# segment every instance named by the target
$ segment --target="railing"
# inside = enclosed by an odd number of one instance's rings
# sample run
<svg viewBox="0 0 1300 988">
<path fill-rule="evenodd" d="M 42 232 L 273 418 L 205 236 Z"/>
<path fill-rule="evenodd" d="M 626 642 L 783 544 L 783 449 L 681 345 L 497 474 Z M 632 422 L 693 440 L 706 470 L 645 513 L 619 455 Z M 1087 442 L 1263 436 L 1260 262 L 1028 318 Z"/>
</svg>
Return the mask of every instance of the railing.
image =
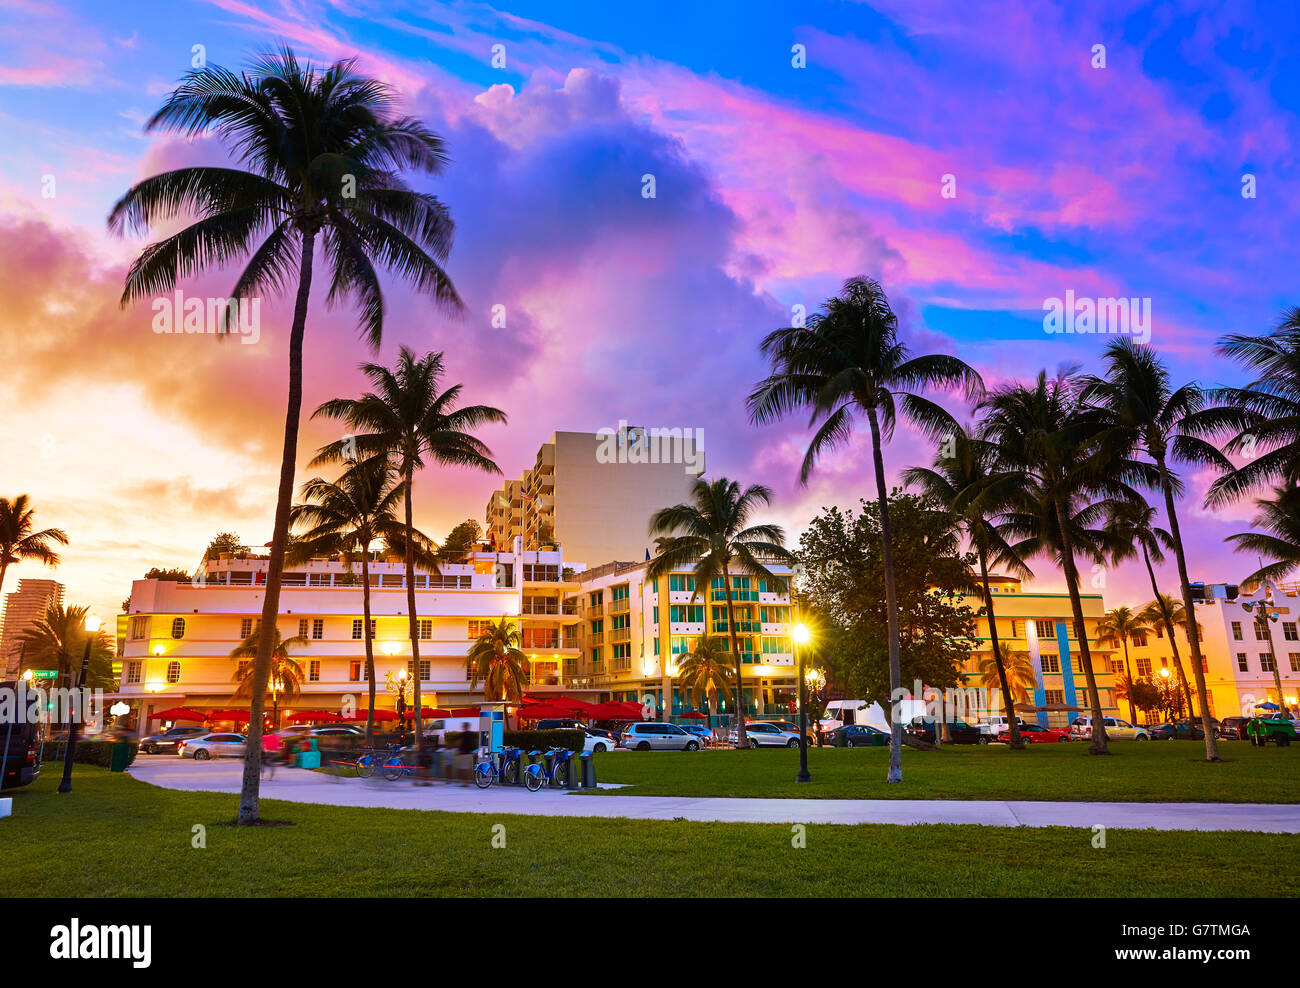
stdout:
<svg viewBox="0 0 1300 988">
<path fill-rule="evenodd" d="M 522 613 L 526 615 L 559 615 L 561 610 L 558 601 L 552 600 L 525 599 L 524 605 Z"/>
<path fill-rule="evenodd" d="M 737 634 L 754 634 L 761 633 L 761 622 L 753 621 L 739 621 L 734 622 Z M 713 633 L 718 634 L 725 634 L 729 633 L 728 621 L 715 621 L 712 625 Z"/>
<path fill-rule="evenodd" d="M 610 641 L 616 643 L 630 641 L 631 630 L 629 626 L 622 628 L 615 628 L 610 631 Z"/>
<path fill-rule="evenodd" d="M 630 598 L 613 599 L 611 606 L 611 613 L 617 613 L 628 612 L 630 609 Z"/>
<path fill-rule="evenodd" d="M 731 594 L 732 602 L 758 602 L 759 596 L 758 591 L 748 590 L 742 590 L 732 589 Z M 711 591 L 710 600 L 713 602 L 726 602 L 726 594 L 725 590 L 718 589 Z"/>
<path fill-rule="evenodd" d="M 605 635 L 603 631 L 598 632 L 593 632 L 589 634 L 589 639 L 592 644 L 602 644 L 605 640 Z"/>
<path fill-rule="evenodd" d="M 587 616 L 590 618 L 598 618 L 604 615 L 603 603 L 599 603 L 597 604 L 588 604 L 587 611 Z"/>
</svg>

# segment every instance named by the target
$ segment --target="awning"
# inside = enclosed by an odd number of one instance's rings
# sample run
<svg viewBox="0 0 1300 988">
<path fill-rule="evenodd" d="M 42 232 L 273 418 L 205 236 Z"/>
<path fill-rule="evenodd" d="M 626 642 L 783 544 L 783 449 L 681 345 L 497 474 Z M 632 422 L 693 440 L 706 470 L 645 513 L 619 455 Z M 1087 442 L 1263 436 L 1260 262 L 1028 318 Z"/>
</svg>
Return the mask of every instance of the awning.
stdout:
<svg viewBox="0 0 1300 988">
<path fill-rule="evenodd" d="M 207 719 L 207 714 L 181 706 L 152 713 L 151 719 L 172 720 L 189 720 L 201 722 Z"/>
</svg>

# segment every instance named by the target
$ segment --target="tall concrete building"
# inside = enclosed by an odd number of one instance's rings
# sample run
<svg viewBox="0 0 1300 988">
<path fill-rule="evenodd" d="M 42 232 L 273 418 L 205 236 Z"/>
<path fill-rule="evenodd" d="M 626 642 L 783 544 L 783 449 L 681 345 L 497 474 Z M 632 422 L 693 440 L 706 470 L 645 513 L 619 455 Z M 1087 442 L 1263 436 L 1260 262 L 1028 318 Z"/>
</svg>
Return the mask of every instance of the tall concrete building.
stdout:
<svg viewBox="0 0 1300 988">
<path fill-rule="evenodd" d="M 688 500 L 693 481 L 705 470 L 700 432 L 690 429 L 658 430 L 620 424 L 619 429 L 593 433 L 557 432 L 538 451 L 534 466 L 493 493 L 486 507 L 485 539 L 498 551 L 507 548 L 519 537 L 527 550 L 558 542 L 566 558 L 587 560 L 592 565 L 620 559 L 641 561 L 654 544 L 646 531 L 650 516 L 661 508 Z"/>
<path fill-rule="evenodd" d="M 21 579 L 17 590 L 6 595 L 2 630 L 0 634 L 0 671 L 9 676 L 17 674 L 20 650 L 19 636 L 44 614 L 50 604 L 63 602 L 64 586 L 57 581 L 46 579 Z"/>
</svg>

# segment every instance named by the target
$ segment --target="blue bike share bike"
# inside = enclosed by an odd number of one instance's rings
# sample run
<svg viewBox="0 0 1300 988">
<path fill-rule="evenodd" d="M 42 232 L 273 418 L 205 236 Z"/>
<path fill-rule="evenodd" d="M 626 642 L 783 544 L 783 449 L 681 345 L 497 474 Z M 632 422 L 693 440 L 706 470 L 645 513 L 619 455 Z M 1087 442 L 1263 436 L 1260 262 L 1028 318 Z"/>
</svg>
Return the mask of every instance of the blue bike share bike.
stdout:
<svg viewBox="0 0 1300 988">
<path fill-rule="evenodd" d="M 495 781 L 502 780 L 510 784 L 518 784 L 522 751 L 517 748 L 509 748 L 502 751 L 502 767 L 498 768 L 497 761 L 489 754 L 486 760 L 478 763 L 475 769 L 474 780 L 477 787 L 483 789 L 490 787 Z"/>
<path fill-rule="evenodd" d="M 536 792 L 545 785 L 555 788 L 568 786 L 569 762 L 572 752 L 562 748 L 551 748 L 548 753 L 552 756 L 550 769 L 548 773 L 542 751 L 533 751 L 529 753 L 530 759 L 541 759 L 532 761 L 524 769 L 524 782 L 529 791 Z"/>
<path fill-rule="evenodd" d="M 377 768 L 388 781 L 396 781 L 404 777 L 413 776 L 413 767 L 405 762 L 400 745 L 393 744 L 386 752 L 367 751 L 356 760 L 355 770 L 358 778 L 370 778 Z"/>
</svg>

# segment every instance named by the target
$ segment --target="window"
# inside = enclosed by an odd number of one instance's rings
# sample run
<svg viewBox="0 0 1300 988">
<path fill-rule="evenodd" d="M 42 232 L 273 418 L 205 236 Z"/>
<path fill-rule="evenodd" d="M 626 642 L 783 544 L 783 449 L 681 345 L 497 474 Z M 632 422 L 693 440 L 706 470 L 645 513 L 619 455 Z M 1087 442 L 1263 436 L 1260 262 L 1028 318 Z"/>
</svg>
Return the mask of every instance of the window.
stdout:
<svg viewBox="0 0 1300 988">
<path fill-rule="evenodd" d="M 179 682 L 181 673 L 181 664 L 178 660 L 173 660 L 168 663 L 166 675 L 166 679 L 167 683 L 172 684 Z"/>
<path fill-rule="evenodd" d="M 142 668 L 142 661 L 130 661 L 125 664 L 125 681 L 129 684 L 137 684 L 141 682 Z"/>
<path fill-rule="evenodd" d="M 786 594 L 788 590 L 788 586 L 786 580 L 780 577 L 776 577 L 770 581 L 760 577 L 759 584 L 759 589 L 761 593 L 770 593 L 782 595 Z"/>
<path fill-rule="evenodd" d="M 621 600 L 628 599 L 630 595 L 630 587 L 627 583 L 612 587 L 612 601 L 616 602 Z"/>
<path fill-rule="evenodd" d="M 1258 641 L 1263 641 L 1268 639 L 1266 622 L 1258 620 L 1254 622 L 1255 639 Z"/>
<path fill-rule="evenodd" d="M 659 607 L 656 605 L 652 608 L 653 612 L 652 623 L 656 625 L 659 623 Z"/>
<path fill-rule="evenodd" d="M 1041 654 L 1040 659 L 1043 673 L 1060 673 L 1060 660 L 1058 655 Z"/>
<path fill-rule="evenodd" d="M 420 670 L 420 681 L 423 682 L 429 681 L 431 677 L 431 660 L 421 659 L 419 664 Z M 408 660 L 407 665 L 407 670 L 409 675 L 414 675 L 414 660 Z"/>
<path fill-rule="evenodd" d="M 593 647 L 591 651 L 591 662 L 593 666 L 600 666 L 603 662 L 602 651 L 601 647 Z"/>
<path fill-rule="evenodd" d="M 183 639 L 185 632 L 185 619 L 181 618 L 175 618 L 172 623 L 171 632 L 172 639 Z"/>
<path fill-rule="evenodd" d="M 603 591 L 599 590 L 589 593 L 589 604 L 594 607 L 598 607 L 602 605 L 603 599 Z"/>
<path fill-rule="evenodd" d="M 132 617 L 130 624 L 130 636 L 132 640 L 140 640 L 146 638 L 148 633 L 149 621 L 149 617 Z"/>
<path fill-rule="evenodd" d="M 672 655 L 687 654 L 689 651 L 688 638 L 681 636 L 673 636 L 670 640 L 670 647 Z"/>
<path fill-rule="evenodd" d="M 299 620 L 299 624 L 298 635 L 304 638 L 308 636 L 309 628 L 309 620 L 304 618 Z"/>
<path fill-rule="evenodd" d="M 314 640 L 321 640 L 323 637 L 323 619 L 314 619 L 312 622 L 311 637 Z"/>
<path fill-rule="evenodd" d="M 362 667 L 363 663 L 359 660 L 353 660 L 349 662 L 349 682 L 359 682 L 363 679 Z"/>
<path fill-rule="evenodd" d="M 418 629 L 418 640 L 428 641 L 432 639 L 432 619 L 419 619 L 417 623 Z"/>
<path fill-rule="evenodd" d="M 674 623 L 703 623 L 705 619 L 705 608 L 703 604 L 695 605 L 683 605 L 675 604 L 670 606 L 670 621 Z"/>
<path fill-rule="evenodd" d="M 1168 663 L 1169 661 L 1167 657 L 1162 657 L 1160 660 L 1161 668 L 1168 668 Z"/>
<path fill-rule="evenodd" d="M 1292 672 L 1300 672 L 1300 653 L 1293 653 L 1295 652 L 1289 654 L 1290 668 Z"/>
<path fill-rule="evenodd" d="M 790 639 L 783 637 L 762 637 L 760 640 L 760 651 L 765 654 L 792 654 Z"/>
<path fill-rule="evenodd" d="M 1241 672 L 1248 672 L 1248 660 L 1247 653 L 1241 652 L 1237 654 L 1237 660 L 1238 670 Z"/>
<path fill-rule="evenodd" d="M 1156 630 L 1156 636 L 1158 640 L 1163 640 L 1163 633 L 1164 629 L 1163 625 L 1157 625 Z"/>
<path fill-rule="evenodd" d="M 655 636 L 652 640 L 652 654 L 657 656 L 660 655 L 660 651 L 659 638 Z M 1293 655 L 1293 662 L 1295 657 Z"/>
<path fill-rule="evenodd" d="M 1232 636 L 1233 640 L 1238 641 L 1243 640 L 1243 634 L 1242 623 L 1238 621 L 1231 622 Z"/>
<path fill-rule="evenodd" d="M 1112 660 L 1112 672 L 1117 675 L 1125 673 L 1124 664 L 1122 660 Z"/>
<path fill-rule="evenodd" d="M 1056 621 L 1039 619 L 1034 622 L 1039 639 L 1051 639 L 1056 637 Z"/>
<path fill-rule="evenodd" d="M 1044 690 L 1046 704 L 1064 704 L 1064 690 Z"/>
<path fill-rule="evenodd" d="M 252 665 L 252 662 L 248 660 L 242 660 L 237 663 L 236 675 L 235 677 L 237 681 L 242 681 L 246 678 L 248 670 Z"/>
<path fill-rule="evenodd" d="M 327 586 L 331 585 L 331 574 L 320 574 L 314 573 L 309 575 L 308 581 L 310 586 Z"/>
<path fill-rule="evenodd" d="M 594 619 L 591 623 L 591 632 L 593 635 L 603 633 L 603 618 L 601 619 Z"/>
<path fill-rule="evenodd" d="M 252 634 L 253 624 L 253 618 L 242 618 L 240 626 L 240 635 L 241 639 L 246 639 Z"/>
<path fill-rule="evenodd" d="M 1134 647 L 1146 647 L 1147 643 L 1147 639 L 1145 634 L 1133 635 L 1133 643 Z"/>
<path fill-rule="evenodd" d="M 1300 635 L 1297 634 L 1297 624 L 1294 622 L 1284 622 L 1282 625 L 1283 629 L 1284 639 L 1288 641 L 1295 641 L 1300 640 Z"/>
<path fill-rule="evenodd" d="M 308 666 L 308 680 L 311 682 L 320 682 L 321 664 L 320 660 L 310 660 Z"/>
<path fill-rule="evenodd" d="M 467 638 L 470 640 L 476 640 L 488 631 L 492 622 L 489 620 L 469 620 L 467 627 Z"/>
<path fill-rule="evenodd" d="M 1150 677 L 1152 670 L 1152 662 L 1150 658 L 1138 657 L 1136 660 L 1136 665 L 1139 678 L 1145 678 Z"/>
<path fill-rule="evenodd" d="M 670 591 L 675 592 L 694 592 L 696 588 L 695 585 L 695 576 L 686 574 L 671 574 L 669 580 Z"/>
<path fill-rule="evenodd" d="M 1273 656 L 1267 653 L 1260 653 L 1259 657 L 1261 670 L 1265 672 L 1273 672 L 1276 667 Z"/>
<path fill-rule="evenodd" d="M 354 619 L 352 626 L 352 634 L 351 636 L 353 640 L 362 640 L 363 619 Z M 376 622 L 373 618 L 370 623 L 369 637 L 372 641 L 375 638 L 376 630 Z"/>
<path fill-rule="evenodd" d="M 790 608 L 782 606 L 778 607 L 770 606 L 765 606 L 760 608 L 760 619 L 762 623 L 788 623 L 789 619 Z"/>
<path fill-rule="evenodd" d="M 630 643 L 620 643 L 612 645 L 612 657 L 616 659 L 623 658 L 630 658 L 631 652 L 631 648 Z"/>
<path fill-rule="evenodd" d="M 613 629 L 630 628 L 630 614 L 615 614 L 612 619 L 611 624 Z"/>
</svg>

